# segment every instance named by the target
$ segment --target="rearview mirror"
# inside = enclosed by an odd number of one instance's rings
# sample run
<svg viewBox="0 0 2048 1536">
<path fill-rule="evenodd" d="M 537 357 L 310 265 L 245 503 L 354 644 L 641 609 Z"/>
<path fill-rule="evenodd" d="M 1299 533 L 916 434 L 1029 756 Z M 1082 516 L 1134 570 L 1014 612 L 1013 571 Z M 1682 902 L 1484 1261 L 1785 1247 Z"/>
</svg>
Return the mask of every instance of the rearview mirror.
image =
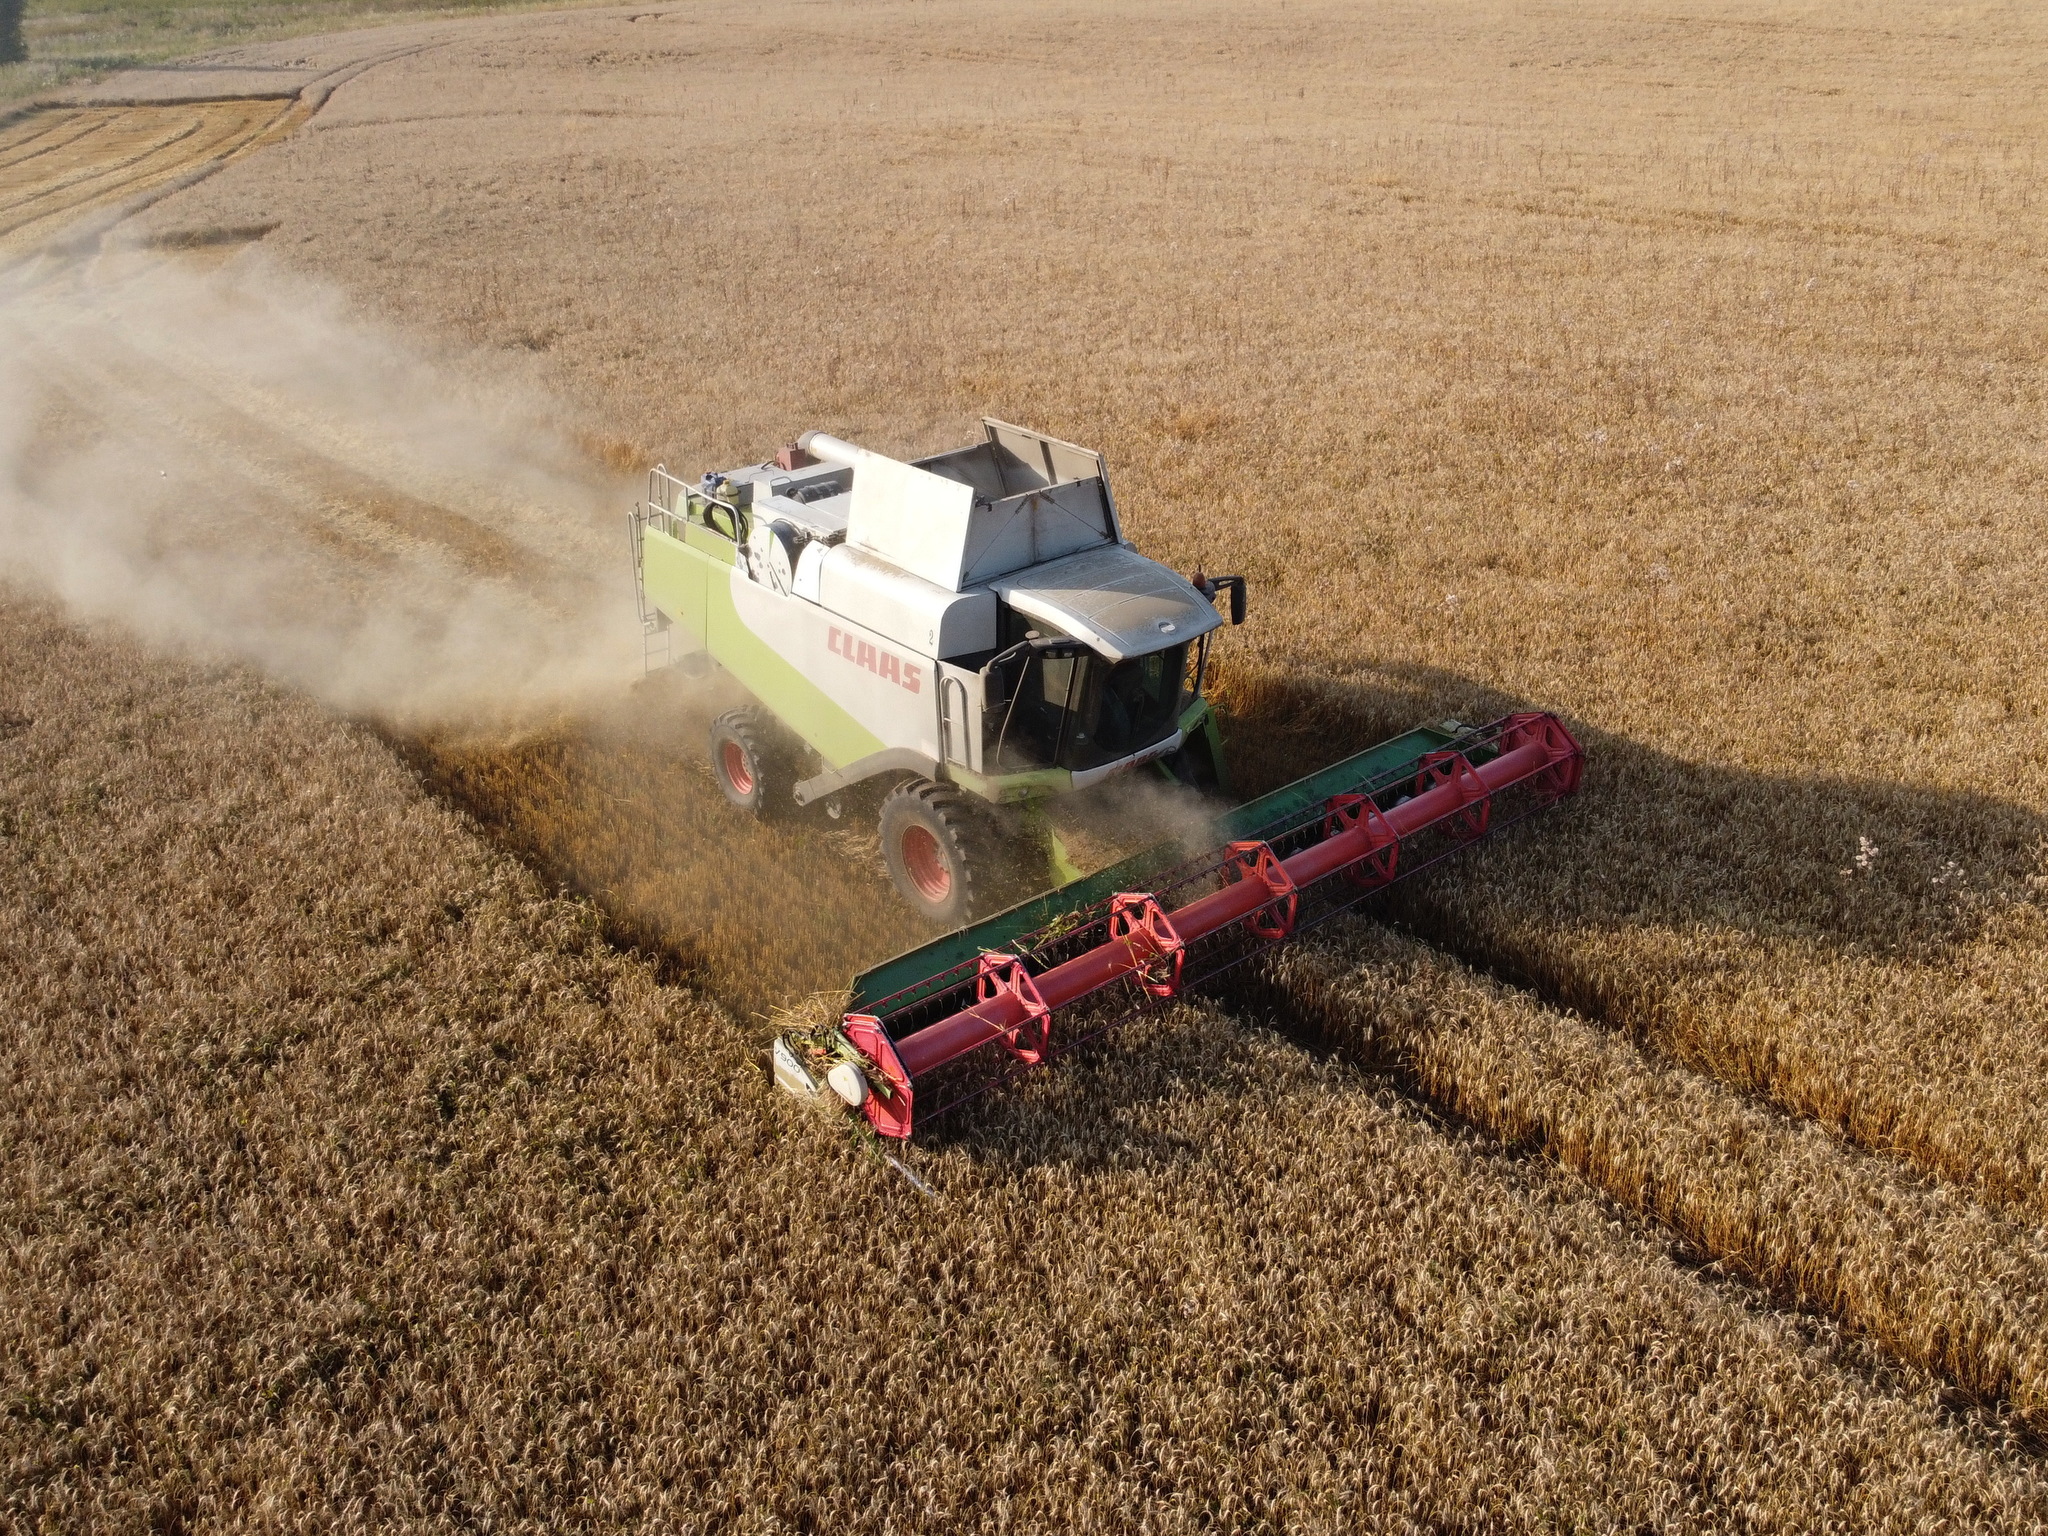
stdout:
<svg viewBox="0 0 2048 1536">
<path fill-rule="evenodd" d="M 1229 623 L 1234 626 L 1241 625 L 1245 620 L 1247 609 L 1247 579 L 1241 575 L 1230 575 L 1206 578 L 1198 584 L 1213 603 L 1220 593 L 1227 590 L 1229 594 Z"/>
</svg>

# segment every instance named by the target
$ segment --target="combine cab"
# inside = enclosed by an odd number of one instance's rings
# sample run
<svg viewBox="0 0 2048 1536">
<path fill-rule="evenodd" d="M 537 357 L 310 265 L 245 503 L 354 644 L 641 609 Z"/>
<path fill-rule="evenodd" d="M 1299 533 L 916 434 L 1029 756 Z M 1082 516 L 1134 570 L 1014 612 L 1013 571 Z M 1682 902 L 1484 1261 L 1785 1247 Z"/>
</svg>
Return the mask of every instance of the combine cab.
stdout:
<svg viewBox="0 0 2048 1536">
<path fill-rule="evenodd" d="M 965 1101 L 1449 856 L 1462 846 L 1577 790 L 1583 753 L 1555 716 L 1521 713 L 1475 728 L 1454 721 L 1412 731 L 1221 816 L 1206 836 L 1151 848 L 1086 878 L 1072 868 L 1043 811 L 1051 799 L 1140 768 L 1200 788 L 1224 788 L 1218 728 L 1203 693 L 1213 632 L 1245 617 L 1243 578 L 1182 578 L 1125 543 L 1100 455 L 990 419 L 981 444 L 906 464 L 813 432 L 769 462 L 682 483 L 658 468 L 632 523 L 642 618 L 652 653 L 707 653 L 757 701 L 721 717 L 711 732 L 713 772 L 735 806 L 764 817 L 819 803 L 835 814 L 865 785 L 878 793 L 882 847 L 897 890 L 949 934 L 857 977 L 841 1020 L 775 1042 L 776 1080 L 795 1094 L 835 1093 L 885 1137 L 901 1139 Z M 1005 846 L 1033 852 L 1053 889 L 999 911 Z"/>
</svg>

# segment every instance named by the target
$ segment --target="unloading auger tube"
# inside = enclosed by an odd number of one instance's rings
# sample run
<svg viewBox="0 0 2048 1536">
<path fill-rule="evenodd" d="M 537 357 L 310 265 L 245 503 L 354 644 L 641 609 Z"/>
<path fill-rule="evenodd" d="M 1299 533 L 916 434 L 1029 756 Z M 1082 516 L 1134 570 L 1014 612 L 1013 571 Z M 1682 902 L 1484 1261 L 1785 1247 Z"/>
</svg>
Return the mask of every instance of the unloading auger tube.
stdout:
<svg viewBox="0 0 2048 1536">
<path fill-rule="evenodd" d="M 1284 814 L 1202 858 L 1161 871 L 1150 891 L 1115 891 L 1062 914 L 1042 897 L 1031 915 L 1050 920 L 1021 935 L 1010 922 L 1005 950 L 986 949 L 843 1018 L 843 1031 L 871 1067 L 860 1107 L 875 1130 L 886 1138 L 909 1138 L 913 1128 L 1093 1035 L 1355 904 L 1487 833 L 1577 790 L 1583 749 L 1552 714 L 1526 712 L 1444 738 L 1444 744 L 1327 793 L 1333 769 L 1245 809 L 1281 805 Z M 916 1106 L 924 1084 L 991 1046 L 1007 1065 L 931 1110 Z M 1129 1009 L 1099 1011 L 1079 1037 L 1054 1042 L 1053 1016 L 1122 982 L 1135 995 Z M 999 918 L 927 947 L 935 949 L 1006 927 Z M 1346 761 L 1371 768 L 1372 752 Z"/>
</svg>

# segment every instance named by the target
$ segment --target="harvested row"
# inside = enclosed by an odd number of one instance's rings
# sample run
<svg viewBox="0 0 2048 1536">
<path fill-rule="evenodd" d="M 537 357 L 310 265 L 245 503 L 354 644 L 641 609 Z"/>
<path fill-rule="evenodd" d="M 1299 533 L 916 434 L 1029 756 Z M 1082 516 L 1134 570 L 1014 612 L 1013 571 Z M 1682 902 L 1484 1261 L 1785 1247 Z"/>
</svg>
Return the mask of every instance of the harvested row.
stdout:
<svg viewBox="0 0 2048 1536">
<path fill-rule="evenodd" d="M 765 1018 L 789 999 L 843 986 L 855 971 L 924 940 L 927 930 L 889 888 L 873 833 L 872 815 L 847 818 L 847 830 L 820 831 L 821 817 L 793 827 L 759 823 L 735 813 L 718 792 L 703 761 L 706 729 L 717 712 L 739 701 L 730 687 L 695 689 L 668 677 L 649 681 L 620 706 L 518 741 L 418 739 L 403 748 L 439 793 L 464 809 L 529 864 L 600 902 L 619 939 L 672 957 L 740 1018 Z"/>
<path fill-rule="evenodd" d="M 142 105 L 48 108 L 0 125 L 0 254 L 25 250 L 92 209 L 116 202 L 277 136 L 305 116 L 290 99 L 254 99 Z"/>
<path fill-rule="evenodd" d="M 1803 773 L 1772 775 L 1693 764 L 1575 723 L 1589 751 L 1584 788 L 1574 805 L 1529 830 L 1477 880 L 1454 873 L 1404 884 L 1389 911 L 1432 944 L 1529 984 L 1544 1000 L 1621 1030 L 1663 1055 L 1819 1124 L 1863 1149 L 1897 1156 L 2037 1223 L 2048 1215 L 2048 1124 L 2038 1111 L 2048 1084 L 2048 821 L 2020 804 L 1983 796 Z M 1293 775 L 1296 763 L 1368 744 L 1411 720 L 1455 708 L 1486 716 L 1518 705 L 1504 696 L 1305 680 L 1240 667 L 1227 680 L 1234 754 L 1249 785 L 1261 789 Z"/>
<path fill-rule="evenodd" d="M 601 941 L 588 907 L 558 898 L 429 797 L 378 742 L 238 673 L 167 666 L 13 606 L 0 609 L 0 1008 L 20 1023 L 0 1041 L 1 1508 L 23 1526 L 274 1528 L 334 1517 L 412 1527 L 933 1530 L 1546 1530 L 1586 1523 L 1664 1529 L 2020 1530 L 2048 1526 L 2048 1479 L 1942 1412 L 1937 1382 L 1912 1371 L 1873 1378 L 1855 1347 L 1743 1309 L 1557 1170 L 1441 1128 L 1354 1070 L 1212 1012 L 1178 1011 L 992 1105 L 967 1138 L 919 1159 L 934 1204 L 821 1117 L 768 1089 L 749 1032 Z"/>
<path fill-rule="evenodd" d="M 1285 1005 L 1365 1062 L 1388 1067 L 1434 1101 L 1514 1147 L 1540 1150 L 1626 1206 L 1672 1227 L 1690 1251 L 1764 1288 L 1789 1307 L 1826 1312 L 1896 1356 L 1935 1371 L 1979 1401 L 2006 1403 L 2033 1435 L 2048 1434 L 2048 1245 L 2039 1229 L 1989 1211 L 1965 1193 L 1920 1177 L 1892 1160 L 1860 1155 L 1809 1123 L 1792 1122 L 1683 1067 L 1662 1064 L 1606 1030 L 1543 1006 L 1385 928 L 1354 920 L 1322 939 L 1281 950 L 1266 965 Z"/>
</svg>

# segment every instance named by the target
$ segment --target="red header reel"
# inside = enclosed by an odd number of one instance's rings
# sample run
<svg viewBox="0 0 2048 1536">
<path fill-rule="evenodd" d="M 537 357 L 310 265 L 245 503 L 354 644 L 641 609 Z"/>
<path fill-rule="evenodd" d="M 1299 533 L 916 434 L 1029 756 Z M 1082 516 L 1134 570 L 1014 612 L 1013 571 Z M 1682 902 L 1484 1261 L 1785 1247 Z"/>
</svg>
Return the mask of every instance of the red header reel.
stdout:
<svg viewBox="0 0 2048 1536">
<path fill-rule="evenodd" d="M 1273 825 L 1264 837 L 1229 841 L 1219 852 L 1162 874 L 1154 892 L 1120 892 L 1036 931 L 1007 939 L 1007 949 L 904 988 L 901 1005 L 846 1017 L 847 1036 L 869 1057 L 890 1092 L 869 1094 L 863 1108 L 878 1134 L 901 1138 L 911 1132 L 914 1086 L 993 1044 L 1020 1066 L 1032 1066 L 1117 1023 L 1152 1000 L 1168 998 L 1429 865 L 1501 824 L 1496 807 L 1510 822 L 1577 790 L 1584 754 L 1561 722 L 1546 714 L 1520 714 L 1456 738 L 1456 750 L 1436 750 Z M 1134 1002 L 1106 1023 L 1090 1022 L 1075 1039 L 1056 1040 L 1055 1022 L 1064 1010 L 1121 983 L 1130 986 Z M 938 1115 L 1007 1077 L 1007 1072 L 974 1091 L 943 1102 Z"/>
</svg>

